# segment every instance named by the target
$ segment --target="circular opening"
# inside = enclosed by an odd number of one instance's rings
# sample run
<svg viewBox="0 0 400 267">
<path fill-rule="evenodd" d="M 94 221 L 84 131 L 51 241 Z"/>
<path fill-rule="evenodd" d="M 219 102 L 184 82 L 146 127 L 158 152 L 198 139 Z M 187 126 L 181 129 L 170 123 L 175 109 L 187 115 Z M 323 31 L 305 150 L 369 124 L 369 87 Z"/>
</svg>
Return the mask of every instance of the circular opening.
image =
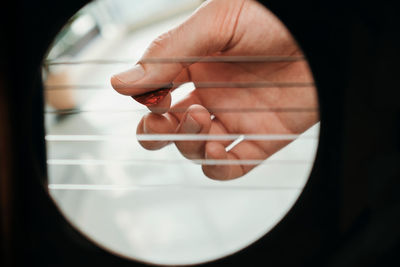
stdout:
<svg viewBox="0 0 400 267">
<path fill-rule="evenodd" d="M 254 1 L 200 1 L 196 0 L 108 1 L 94 1 L 77 13 L 57 36 L 43 65 L 46 103 L 46 137 L 50 195 L 66 218 L 78 229 L 96 243 L 119 255 L 148 263 L 170 265 L 198 264 L 227 256 L 248 246 L 263 236 L 280 221 L 296 201 L 308 179 L 316 153 L 319 130 L 316 90 L 307 62 L 293 38 L 283 24 L 266 8 Z"/>
</svg>

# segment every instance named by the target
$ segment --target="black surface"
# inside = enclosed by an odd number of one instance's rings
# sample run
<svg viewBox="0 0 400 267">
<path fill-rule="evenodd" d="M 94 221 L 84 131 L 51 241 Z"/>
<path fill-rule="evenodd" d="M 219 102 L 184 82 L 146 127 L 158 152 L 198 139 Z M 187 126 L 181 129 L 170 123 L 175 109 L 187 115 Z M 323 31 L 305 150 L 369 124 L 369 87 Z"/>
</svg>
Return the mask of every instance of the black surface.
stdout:
<svg viewBox="0 0 400 267">
<path fill-rule="evenodd" d="M 394 266 L 399 265 L 400 213 L 399 184 L 400 142 L 399 71 L 400 53 L 398 7 L 391 3 L 382 2 L 369 4 L 361 1 L 304 1 L 270 0 L 267 6 L 284 21 L 297 39 L 310 62 L 318 88 L 321 111 L 321 134 L 317 157 L 311 177 L 299 200 L 282 222 L 255 244 L 234 255 L 209 264 L 219 266 L 230 266 L 234 263 L 245 265 L 297 266 Z M 92 244 L 67 224 L 49 198 L 43 186 L 46 172 L 44 138 L 42 89 L 40 78 L 40 66 L 43 56 L 55 35 L 70 16 L 74 14 L 86 1 L 15 0 L 10 5 L 4 6 L 1 29 L 3 33 L 1 70 L 8 83 L 7 97 L 9 101 L 12 124 L 14 160 L 12 183 L 12 208 L 14 212 L 10 260 L 17 266 L 132 266 L 140 264 L 114 256 Z"/>
</svg>

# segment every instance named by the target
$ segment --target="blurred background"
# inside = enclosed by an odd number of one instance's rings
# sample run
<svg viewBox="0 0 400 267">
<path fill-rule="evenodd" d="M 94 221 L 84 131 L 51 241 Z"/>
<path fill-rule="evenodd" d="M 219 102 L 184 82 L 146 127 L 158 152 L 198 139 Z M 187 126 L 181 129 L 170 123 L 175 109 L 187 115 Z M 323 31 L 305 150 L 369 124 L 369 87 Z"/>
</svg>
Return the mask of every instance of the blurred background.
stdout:
<svg viewBox="0 0 400 267">
<path fill-rule="evenodd" d="M 299 138 L 264 162 L 242 178 L 225 182 L 213 181 L 204 176 L 201 167 L 183 158 L 173 145 L 158 151 L 145 151 L 138 143 L 135 136 L 136 127 L 142 116 L 148 113 L 147 109 L 128 97 L 117 94 L 111 87 L 109 81 L 111 76 L 134 65 L 154 38 L 185 20 L 203 2 L 198 0 L 102 0 L 95 1 L 78 12 L 58 35 L 43 65 L 43 77 L 46 87 L 46 138 L 49 176 L 48 185 L 51 196 L 67 219 L 94 242 L 116 253 L 127 257 L 157 264 L 194 264 L 219 258 L 240 250 L 263 236 L 281 219 L 295 202 L 306 183 L 313 164 L 318 141 L 319 125 L 312 127 Z M 193 84 L 188 83 L 173 92 L 173 103 L 195 88 Z"/>
</svg>

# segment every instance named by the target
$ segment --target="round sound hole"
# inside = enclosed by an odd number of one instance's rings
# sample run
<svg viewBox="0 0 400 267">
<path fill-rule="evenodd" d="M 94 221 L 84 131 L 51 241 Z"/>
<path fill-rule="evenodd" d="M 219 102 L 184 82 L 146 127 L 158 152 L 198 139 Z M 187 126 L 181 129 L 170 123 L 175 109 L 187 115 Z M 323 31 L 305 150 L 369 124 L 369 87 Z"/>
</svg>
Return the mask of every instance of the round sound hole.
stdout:
<svg viewBox="0 0 400 267">
<path fill-rule="evenodd" d="M 90 240 L 114 253 L 136 260 L 153 264 L 174 265 L 198 264 L 228 256 L 250 245 L 268 233 L 285 215 L 297 200 L 308 179 L 316 153 L 319 131 L 319 115 L 316 88 L 306 59 L 290 32 L 276 16 L 255 1 L 234 1 L 230 0 L 208 1 L 189 0 L 109 1 L 92 2 L 79 11 L 66 25 L 56 38 L 43 65 L 43 80 L 45 85 L 47 162 L 49 175 L 48 184 L 50 195 L 66 218 Z"/>
</svg>

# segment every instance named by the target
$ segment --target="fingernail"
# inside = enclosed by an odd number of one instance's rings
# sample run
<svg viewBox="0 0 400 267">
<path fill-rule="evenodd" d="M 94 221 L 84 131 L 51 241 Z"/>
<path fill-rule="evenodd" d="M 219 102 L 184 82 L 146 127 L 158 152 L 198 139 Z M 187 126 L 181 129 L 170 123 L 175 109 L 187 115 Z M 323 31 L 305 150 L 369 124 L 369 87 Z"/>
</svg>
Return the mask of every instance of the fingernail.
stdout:
<svg viewBox="0 0 400 267">
<path fill-rule="evenodd" d="M 126 84 L 130 84 L 135 82 L 139 80 L 144 77 L 145 73 L 145 71 L 142 66 L 141 64 L 136 64 L 135 67 L 132 68 L 124 72 L 122 72 L 113 76 L 113 78 L 115 78 L 121 82 Z"/>
<path fill-rule="evenodd" d="M 195 134 L 193 133 L 198 133 L 200 132 L 202 127 L 201 126 L 197 121 L 193 119 L 193 117 L 189 114 L 187 114 L 187 115 L 182 126 L 182 130 L 186 133 L 190 133 Z"/>
</svg>

